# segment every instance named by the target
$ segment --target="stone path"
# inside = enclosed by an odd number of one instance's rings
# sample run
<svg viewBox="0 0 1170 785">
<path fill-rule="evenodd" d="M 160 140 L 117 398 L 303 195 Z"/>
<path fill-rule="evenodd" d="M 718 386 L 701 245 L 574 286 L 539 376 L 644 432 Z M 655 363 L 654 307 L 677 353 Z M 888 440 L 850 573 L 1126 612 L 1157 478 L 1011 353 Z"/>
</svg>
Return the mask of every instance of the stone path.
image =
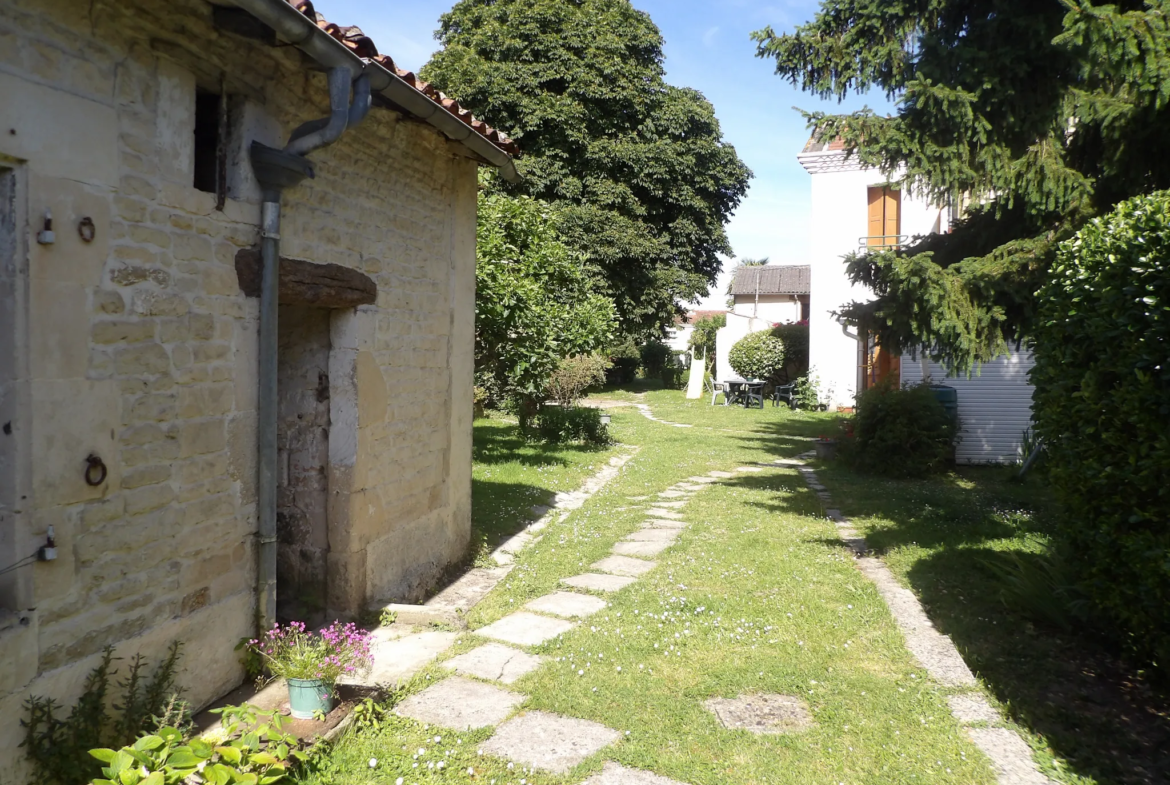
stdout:
<svg viewBox="0 0 1170 785">
<path fill-rule="evenodd" d="M 1030 747 L 1014 730 L 1003 726 L 1005 720 L 976 689 L 979 684 L 950 638 L 937 631 L 914 594 L 899 584 L 883 561 L 869 556 L 864 538 L 838 509 L 830 507 L 831 499 L 827 489 L 804 462 L 816 453 L 806 453 L 795 459 L 780 459 L 775 464 L 795 467 L 826 508 L 825 513 L 836 525 L 839 537 L 853 551 L 857 568 L 874 583 L 904 636 L 907 647 L 918 662 L 939 684 L 954 691 L 947 697 L 952 713 L 975 745 L 991 760 L 999 785 L 1056 785 L 1041 773 L 1032 757 Z"/>
<path fill-rule="evenodd" d="M 525 696 L 492 684 L 511 684 L 540 667 L 544 658 L 515 647 L 539 646 L 574 628 L 579 621 L 609 606 L 605 598 L 581 592 L 610 593 L 624 589 L 658 565 L 651 559 L 674 545 L 688 525 L 680 511 L 688 499 L 720 478 L 710 477 L 692 478 L 657 495 L 672 500 L 670 509 L 650 507 L 642 527 L 613 545 L 611 554 L 591 566 L 592 571 L 560 580 L 565 588 L 526 603 L 523 608 L 473 632 L 477 636 L 492 640 L 441 664 L 455 673 L 407 699 L 394 709 L 399 715 L 437 726 L 460 730 L 489 726 L 499 726 L 481 750 L 529 767 L 563 774 L 622 737 L 619 731 L 592 722 L 536 710 L 513 715 Z M 632 769 L 611 762 L 587 781 L 591 785 L 686 785 L 650 772 Z"/>
</svg>

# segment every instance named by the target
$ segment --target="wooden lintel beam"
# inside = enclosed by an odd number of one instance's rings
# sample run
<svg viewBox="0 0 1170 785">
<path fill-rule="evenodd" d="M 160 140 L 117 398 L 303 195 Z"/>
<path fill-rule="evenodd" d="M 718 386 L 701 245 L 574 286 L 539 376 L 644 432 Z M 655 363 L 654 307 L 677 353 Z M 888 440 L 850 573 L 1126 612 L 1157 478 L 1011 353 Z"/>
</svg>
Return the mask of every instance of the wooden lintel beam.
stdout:
<svg viewBox="0 0 1170 785">
<path fill-rule="evenodd" d="M 336 264 L 319 264 L 302 260 L 280 257 L 280 282 L 278 300 L 281 305 L 305 305 L 330 308 L 349 308 L 376 302 L 377 286 L 372 279 L 359 271 Z M 241 290 L 249 297 L 260 297 L 262 275 L 260 252 L 255 249 L 242 249 L 236 253 L 235 264 Z"/>
</svg>

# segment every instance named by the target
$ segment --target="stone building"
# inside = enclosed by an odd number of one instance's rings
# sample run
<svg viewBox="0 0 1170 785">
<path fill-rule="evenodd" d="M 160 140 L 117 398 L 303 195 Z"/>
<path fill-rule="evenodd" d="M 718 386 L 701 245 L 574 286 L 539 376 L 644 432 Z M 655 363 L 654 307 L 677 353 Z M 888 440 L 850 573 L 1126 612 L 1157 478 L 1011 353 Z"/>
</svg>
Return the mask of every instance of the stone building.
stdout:
<svg viewBox="0 0 1170 785">
<path fill-rule="evenodd" d="M 205 0 L 0 0 L 0 761 L 8 784 L 26 779 L 19 723 L 22 701 L 34 693 L 71 705 L 104 646 L 155 658 L 176 638 L 187 645 L 180 681 L 194 705 L 207 703 L 241 682 L 236 643 L 275 617 L 353 617 L 373 600 L 415 600 L 464 549 L 469 538 L 477 166 L 487 163 L 514 179 L 511 142 L 383 56 L 360 30 L 327 24 L 307 3 L 249 0 L 215 6 Z M 281 220 L 265 233 L 279 252 L 281 281 L 267 323 L 272 346 L 261 349 L 261 220 L 273 199 L 272 177 L 252 164 L 266 156 L 300 171 L 303 181 L 283 188 Z M 301 125 L 323 115 L 342 120 L 336 142 L 299 157 L 310 144 L 339 130 L 334 122 Z M 274 370 L 276 394 L 259 393 L 265 367 Z M 275 447 L 266 451 L 262 422 L 275 422 Z"/>
</svg>

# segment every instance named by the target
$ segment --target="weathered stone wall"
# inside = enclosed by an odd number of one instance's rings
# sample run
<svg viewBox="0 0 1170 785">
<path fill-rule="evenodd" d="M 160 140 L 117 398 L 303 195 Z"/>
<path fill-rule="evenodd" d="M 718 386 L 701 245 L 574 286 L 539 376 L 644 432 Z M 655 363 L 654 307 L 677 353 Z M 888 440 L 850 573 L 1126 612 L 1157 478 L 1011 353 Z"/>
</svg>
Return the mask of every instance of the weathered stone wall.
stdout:
<svg viewBox="0 0 1170 785">
<path fill-rule="evenodd" d="M 215 30 L 204 0 L 147 0 L 119 3 L 83 0 L 0 0 L 0 174 L 13 177 L 19 233 L 15 269 L 0 268 L 0 299 L 14 302 L 15 325 L 0 340 L 0 420 L 11 421 L 0 437 L 0 499 L 2 562 L 35 552 L 50 524 L 56 529 L 59 559 L 19 570 L 0 598 L 23 614 L 23 623 L 0 632 L 0 761 L 8 783 L 27 776 L 19 744 L 21 703 L 32 692 L 72 704 L 104 645 L 157 657 L 176 637 L 187 644 L 180 680 L 196 705 L 222 694 L 242 677 L 233 645 L 255 627 L 257 302 L 241 295 L 233 267 L 236 251 L 258 243 L 259 197 L 244 154 L 251 139 L 280 146 L 293 127 L 327 107 L 323 77 L 290 48 L 275 49 Z M 377 281 L 378 303 L 329 314 L 328 605 L 336 613 L 352 613 L 373 598 L 415 598 L 467 544 L 470 516 L 471 361 L 474 309 L 475 166 L 432 129 L 376 107 L 362 126 L 313 156 L 318 177 L 286 193 L 282 254 L 357 268 Z M 194 93 L 225 84 L 231 97 L 234 148 L 229 159 L 230 197 L 221 213 L 213 195 L 192 188 Z M 93 452 L 109 467 L 107 480 L 96 488 L 83 482 L 86 456 Z M 32 240 L 45 209 L 52 210 L 57 242 L 43 246 Z M 87 244 L 76 231 L 82 217 L 92 218 L 97 236 Z"/>
</svg>

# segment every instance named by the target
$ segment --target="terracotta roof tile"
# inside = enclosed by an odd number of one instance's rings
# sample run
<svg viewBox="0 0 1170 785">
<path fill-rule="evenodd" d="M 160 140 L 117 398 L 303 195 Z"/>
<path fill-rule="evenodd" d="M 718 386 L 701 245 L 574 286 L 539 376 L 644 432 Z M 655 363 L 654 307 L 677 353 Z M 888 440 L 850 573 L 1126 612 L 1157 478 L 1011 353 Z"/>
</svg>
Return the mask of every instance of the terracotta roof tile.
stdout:
<svg viewBox="0 0 1170 785">
<path fill-rule="evenodd" d="M 455 100 L 448 97 L 410 71 L 398 68 L 390 56 L 380 54 L 374 41 L 357 26 L 341 26 L 330 22 L 314 10 L 311 0 L 285 0 L 291 5 L 315 22 L 319 27 L 359 56 L 376 62 L 392 72 L 472 128 L 476 132 L 510 155 L 518 157 L 519 147 L 508 136 L 473 116 L 472 112 L 463 107 Z"/>
</svg>

